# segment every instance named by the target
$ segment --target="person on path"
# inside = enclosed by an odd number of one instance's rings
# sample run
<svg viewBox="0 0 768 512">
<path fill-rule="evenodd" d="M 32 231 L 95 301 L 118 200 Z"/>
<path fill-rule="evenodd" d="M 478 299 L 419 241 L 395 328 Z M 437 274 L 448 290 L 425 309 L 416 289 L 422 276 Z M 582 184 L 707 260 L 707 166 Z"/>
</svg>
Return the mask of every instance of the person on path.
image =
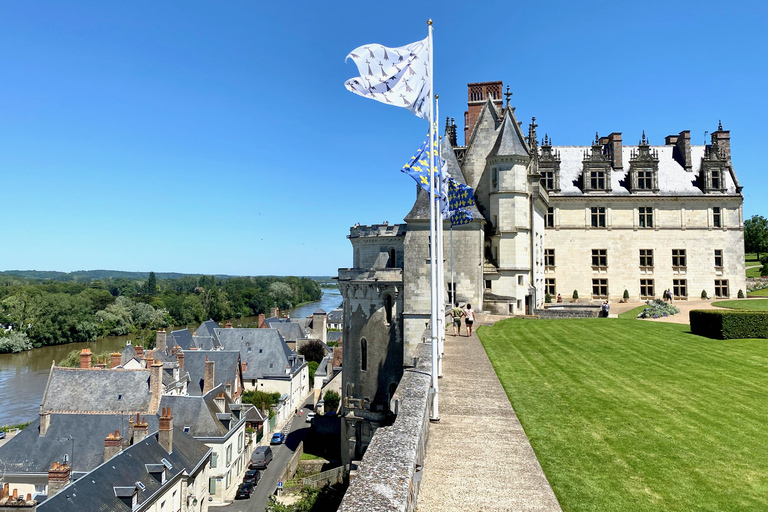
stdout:
<svg viewBox="0 0 768 512">
<path fill-rule="evenodd" d="M 471 304 L 468 303 L 463 313 L 465 317 L 465 322 L 467 334 L 468 338 L 472 333 L 472 329 L 474 321 L 474 312 L 472 308 Z"/>
<path fill-rule="evenodd" d="M 557 296 L 556 302 L 558 303 L 562 303 L 562 297 L 560 293 L 558 293 Z"/>
<path fill-rule="evenodd" d="M 458 336 L 460 331 L 461 323 L 461 317 L 464 316 L 464 311 L 459 307 L 457 302 L 450 312 L 452 318 L 453 324 L 454 336 Z"/>
<path fill-rule="evenodd" d="M 604 316 L 604 317 L 608 318 L 609 316 L 610 305 L 608 301 L 606 300 L 603 304 L 601 308 L 603 312 Z"/>
</svg>

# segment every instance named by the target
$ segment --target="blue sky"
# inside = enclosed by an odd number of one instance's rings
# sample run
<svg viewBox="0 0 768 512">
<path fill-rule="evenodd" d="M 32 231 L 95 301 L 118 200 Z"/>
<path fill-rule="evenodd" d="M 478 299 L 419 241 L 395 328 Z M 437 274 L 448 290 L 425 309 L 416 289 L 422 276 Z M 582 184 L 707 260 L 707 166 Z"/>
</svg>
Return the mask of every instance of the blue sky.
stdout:
<svg viewBox="0 0 768 512">
<path fill-rule="evenodd" d="M 356 96 L 344 90 L 343 81 L 356 75 L 355 65 L 343 59 L 355 47 L 369 43 L 400 46 L 426 37 L 428 17 L 435 22 L 435 88 L 440 97 L 441 128 L 446 115 L 456 118 L 461 144 L 468 82 L 501 80 L 513 90 L 512 102 L 524 127 L 535 114 L 540 136 L 547 132 L 557 145 L 588 145 L 596 133 L 622 132 L 625 144 L 636 142 L 644 129 L 652 144 L 663 144 L 664 136 L 689 128 L 694 144 L 704 143 L 704 132 L 716 130 L 719 118 L 732 137 L 732 159 L 745 194 L 744 216 L 767 215 L 768 174 L 766 170 L 768 53 L 765 2 L 482 2 L 149 2 L 26 2 L 0 1 L 0 257 L 0 269 L 53 270 L 106 269 L 249 275 L 332 275 L 351 264 L 348 227 L 356 223 L 401 222 L 415 198 L 415 184 L 398 170 L 421 144 L 428 124 L 405 111 Z"/>
</svg>

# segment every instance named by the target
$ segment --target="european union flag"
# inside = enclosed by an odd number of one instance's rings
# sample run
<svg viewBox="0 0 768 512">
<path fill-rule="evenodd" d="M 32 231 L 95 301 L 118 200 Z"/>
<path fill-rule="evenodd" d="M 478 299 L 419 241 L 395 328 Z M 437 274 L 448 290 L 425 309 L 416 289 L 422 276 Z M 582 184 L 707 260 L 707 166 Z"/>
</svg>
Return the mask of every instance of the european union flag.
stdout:
<svg viewBox="0 0 768 512">
<path fill-rule="evenodd" d="M 466 224 L 470 223 L 473 219 L 472 214 L 468 211 L 462 208 L 458 208 L 451 212 L 451 216 L 450 218 L 452 227 Z"/>
</svg>

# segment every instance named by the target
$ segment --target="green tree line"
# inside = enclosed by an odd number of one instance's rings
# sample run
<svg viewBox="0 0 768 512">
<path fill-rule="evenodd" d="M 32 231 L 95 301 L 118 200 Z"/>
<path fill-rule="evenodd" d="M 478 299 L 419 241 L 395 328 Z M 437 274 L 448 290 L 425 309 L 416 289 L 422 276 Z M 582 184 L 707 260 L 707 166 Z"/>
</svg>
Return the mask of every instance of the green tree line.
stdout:
<svg viewBox="0 0 768 512">
<path fill-rule="evenodd" d="M 106 278 L 89 282 L 71 281 L 38 280 L 8 275 L 0 275 L 0 352 L 17 352 L 47 345 L 92 341 L 100 336 L 129 334 L 144 330 L 153 330 L 164 327 L 197 323 L 210 319 L 217 320 L 266 313 L 273 307 L 283 309 L 292 308 L 299 304 L 320 299 L 322 292 L 319 282 L 307 277 L 243 277 L 221 278 L 213 276 L 185 276 L 175 279 L 159 279 L 153 272 L 146 279 Z"/>
</svg>

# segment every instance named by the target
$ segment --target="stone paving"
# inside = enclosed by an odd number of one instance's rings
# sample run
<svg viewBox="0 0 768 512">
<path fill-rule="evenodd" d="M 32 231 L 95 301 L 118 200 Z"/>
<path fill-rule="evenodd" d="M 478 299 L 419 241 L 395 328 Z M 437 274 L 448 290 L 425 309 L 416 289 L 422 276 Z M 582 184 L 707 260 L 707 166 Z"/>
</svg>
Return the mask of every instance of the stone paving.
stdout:
<svg viewBox="0 0 768 512">
<path fill-rule="evenodd" d="M 416 510 L 422 512 L 459 510 L 468 511 L 561 511 L 560 506 L 486 354 L 476 334 L 468 338 L 463 331 L 460 337 L 446 336 L 443 375 L 440 381 L 439 422 L 431 424 L 422 480 Z M 502 317 L 476 315 L 476 325 L 491 325 Z"/>
</svg>

